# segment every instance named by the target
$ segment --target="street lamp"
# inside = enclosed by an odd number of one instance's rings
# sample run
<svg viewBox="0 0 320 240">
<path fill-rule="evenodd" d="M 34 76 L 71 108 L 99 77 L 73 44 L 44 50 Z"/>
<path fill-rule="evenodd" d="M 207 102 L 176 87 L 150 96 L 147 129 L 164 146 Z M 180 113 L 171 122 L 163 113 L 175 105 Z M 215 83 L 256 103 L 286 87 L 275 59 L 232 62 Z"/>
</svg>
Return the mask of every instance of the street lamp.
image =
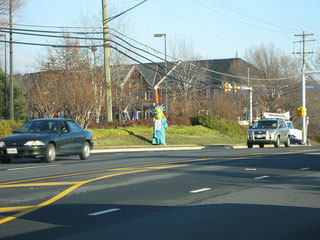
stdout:
<svg viewBox="0 0 320 240">
<path fill-rule="evenodd" d="M 164 37 L 164 43 L 165 59 L 165 74 L 167 75 L 168 68 L 167 63 L 167 51 L 166 47 L 167 49 L 166 42 L 166 34 L 154 34 L 154 37 Z M 168 111 L 169 113 L 168 104 L 168 96 L 167 98 L 168 92 L 168 80 L 166 80 L 165 90 L 166 104 L 165 103 L 166 107 L 166 112 L 168 118 Z"/>
<path fill-rule="evenodd" d="M 4 84 L 5 82 L 5 90 L 4 97 L 5 107 L 7 107 L 7 51 L 6 36 L 5 34 L 0 34 L 0 37 L 4 37 L 4 46 L 5 50 L 4 61 L 5 79 L 4 82 L 5 80 Z"/>
</svg>

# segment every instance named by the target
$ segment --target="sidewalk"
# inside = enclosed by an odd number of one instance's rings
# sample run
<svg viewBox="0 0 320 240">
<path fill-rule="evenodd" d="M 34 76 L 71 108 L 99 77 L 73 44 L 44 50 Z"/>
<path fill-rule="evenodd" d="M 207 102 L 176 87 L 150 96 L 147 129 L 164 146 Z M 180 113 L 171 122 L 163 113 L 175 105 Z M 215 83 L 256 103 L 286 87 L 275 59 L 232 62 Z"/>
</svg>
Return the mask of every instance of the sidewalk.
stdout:
<svg viewBox="0 0 320 240">
<path fill-rule="evenodd" d="M 224 149 L 247 149 L 246 145 L 237 144 L 235 145 L 169 145 L 165 146 L 161 145 L 150 145 L 128 146 L 103 146 L 95 147 L 92 151 L 92 153 L 123 152 L 131 152 L 152 151 L 169 151 L 190 150 L 201 150 L 205 148 Z M 272 145 L 267 145 L 264 147 L 275 147 Z M 258 144 L 257 146 L 254 146 L 254 148 L 259 148 Z M 301 145 L 294 145 L 297 146 L 303 146 Z"/>
</svg>

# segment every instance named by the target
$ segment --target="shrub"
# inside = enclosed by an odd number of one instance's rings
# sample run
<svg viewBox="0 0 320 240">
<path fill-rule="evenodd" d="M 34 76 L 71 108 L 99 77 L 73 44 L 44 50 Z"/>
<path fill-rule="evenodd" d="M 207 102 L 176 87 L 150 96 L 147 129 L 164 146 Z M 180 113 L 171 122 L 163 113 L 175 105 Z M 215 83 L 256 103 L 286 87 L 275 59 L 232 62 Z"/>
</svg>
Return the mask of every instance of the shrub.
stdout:
<svg viewBox="0 0 320 240">
<path fill-rule="evenodd" d="M 2 120 L 4 121 L 0 122 L 0 138 L 7 136 L 12 134 L 12 131 L 16 130 L 22 126 L 22 124 L 23 123 L 10 120 Z"/>
<path fill-rule="evenodd" d="M 172 125 L 177 125 L 181 126 L 179 125 L 186 126 L 191 126 L 191 123 L 189 118 L 185 117 L 175 117 L 171 118 L 168 118 L 168 122 L 167 120 L 169 126 Z"/>
<path fill-rule="evenodd" d="M 230 136 L 235 136 L 242 137 L 246 136 L 247 128 L 248 127 L 241 126 L 237 123 L 231 120 L 222 120 L 216 117 L 203 115 L 198 115 L 200 116 L 195 116 L 190 119 L 193 125 L 199 125 L 199 124 L 204 126 L 218 131 L 223 134 Z"/>
<path fill-rule="evenodd" d="M 320 135 L 308 135 L 308 136 L 310 139 L 320 143 Z"/>
</svg>

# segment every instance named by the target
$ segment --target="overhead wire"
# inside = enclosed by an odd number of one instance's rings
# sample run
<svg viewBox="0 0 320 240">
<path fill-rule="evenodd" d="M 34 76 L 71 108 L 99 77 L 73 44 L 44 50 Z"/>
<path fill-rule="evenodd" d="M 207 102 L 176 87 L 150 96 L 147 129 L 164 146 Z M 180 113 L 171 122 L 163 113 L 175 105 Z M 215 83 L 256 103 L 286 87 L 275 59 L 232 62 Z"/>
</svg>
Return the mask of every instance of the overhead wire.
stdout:
<svg viewBox="0 0 320 240">
<path fill-rule="evenodd" d="M 176 15 L 195 26 L 203 31 L 212 35 L 214 35 L 219 38 L 230 43 L 235 46 L 240 47 L 241 47 L 240 45 L 232 41 L 228 38 L 223 36 L 222 35 L 204 28 L 203 26 L 191 20 L 189 19 L 191 18 L 184 17 L 184 16 L 169 8 L 165 6 L 159 1 L 155 0 L 156 2 L 164 8 L 165 8 L 169 11 Z"/>
<path fill-rule="evenodd" d="M 145 0 L 141 2 L 126 10 L 118 14 L 107 19 L 107 22 L 109 22 L 117 18 L 130 11 L 146 2 L 148 0 Z"/>
<path fill-rule="evenodd" d="M 82 34 L 99 34 L 103 32 L 69 32 L 49 31 L 41 30 L 19 29 L 15 29 L 13 30 L 20 31 L 36 32 L 55 33 L 59 33 Z M 248 80 L 248 78 L 230 74 L 224 73 L 223 73 L 202 67 L 200 67 L 203 70 L 205 70 L 213 73 L 230 77 L 243 79 Z M 141 51 L 143 51 L 148 54 L 152 55 L 152 56 L 162 60 L 166 60 L 135 46 L 114 34 L 112 34 L 112 35 L 121 40 L 130 46 Z M 159 55 L 159 53 L 164 54 L 159 51 L 137 41 L 113 29 L 109 29 L 112 31 L 115 31 L 116 33 L 121 35 L 141 45 L 158 53 Z M 249 80 L 272 81 L 289 79 L 297 76 L 289 76 L 291 77 L 287 77 L 272 79 L 263 79 L 249 78 Z M 65 36 L 59 36 L 45 35 L 30 33 L 26 33 L 16 32 L 14 33 L 21 34 L 30 35 L 44 37 L 67 37 Z M 66 38 L 70 38 L 86 40 L 103 40 L 103 38 L 94 38 L 92 37 L 88 38 L 74 37 L 70 36 Z M 52 44 L 42 44 L 30 43 L 30 45 L 45 46 L 60 47 L 58 46 L 60 45 Z M 215 78 L 212 76 L 205 75 L 201 73 L 197 72 L 199 74 L 218 81 L 223 82 L 223 80 Z M 84 46 L 78 46 L 86 48 L 91 46 L 86 45 Z M 172 58 L 176 60 L 176 61 L 180 61 L 180 60 L 170 56 L 170 58 Z M 198 67 L 198 66 L 189 62 L 188 64 Z M 151 61 L 149 58 L 146 58 L 140 55 L 139 56 Z M 14 43 L 21 44 L 25 44 L 27 43 L 22 43 L 16 42 Z M 10 28 L 1 28 L 7 30 Z M 0 31 L 5 32 L 7 31 L 5 31 L 0 29 Z M 59 46 L 61 47 L 67 47 L 69 46 Z M 114 43 L 118 44 L 117 42 Z"/>
<path fill-rule="evenodd" d="M 87 38 L 83 37 L 63 36 L 47 35 L 45 34 L 29 33 L 19 32 L 25 30 L 21 29 L 17 30 L 19 31 L 12 31 L 13 33 L 18 34 L 33 36 L 43 37 L 60 38 L 64 38 L 82 40 L 99 40 L 103 41 L 105 39 L 101 38 L 97 38 L 93 37 Z M 117 42 L 110 39 L 108 41 L 112 42 L 127 50 L 132 52 L 142 58 L 151 62 L 161 68 L 165 70 L 165 67 L 161 66 L 160 64 L 153 61 L 149 58 L 145 57 L 140 54 L 137 53 Z M 114 36 L 127 44 L 132 47 L 140 51 L 142 51 L 146 53 L 163 61 L 165 61 L 165 59 L 161 58 L 160 57 L 156 55 L 146 51 L 133 45 L 121 38 L 115 35 Z M 222 80 L 211 76 L 206 75 L 200 72 L 198 72 L 192 69 L 188 69 L 188 71 L 216 80 L 222 82 Z M 46 46 L 59 47 L 59 45 L 43 44 L 30 43 L 30 45 Z M 182 73 L 178 71 L 174 70 L 172 71 L 175 73 L 183 76 L 187 76 Z M 9 33 L 9 31 L 0 29 L 0 32 Z M 27 43 L 19 42 L 14 42 L 17 44 L 26 44 L 27 46 Z M 79 46 L 79 47 L 86 48 L 89 46 L 87 45 L 83 46 Z M 47 32 L 51 32 L 58 33 L 60 32 L 52 31 L 44 31 Z M 60 47 L 69 47 L 67 45 L 63 45 Z M 95 47 L 100 46 L 104 46 L 100 44 L 101 45 L 94 45 Z M 184 68 L 186 67 L 181 66 L 178 67 L 186 69 Z M 210 82 L 206 84 L 210 85 Z"/>
<path fill-rule="evenodd" d="M 212 70 L 207 68 L 201 67 L 201 69 L 207 71 L 221 75 L 230 77 L 243 79 L 248 80 L 248 79 L 254 81 L 278 81 L 295 78 L 296 77 L 300 75 L 295 75 L 281 78 L 265 79 L 258 78 L 254 78 L 248 77 L 250 78 L 229 74 L 220 72 Z M 164 53 L 138 41 L 127 36 L 114 29 L 110 28 L 108 29 L 112 31 L 113 31 L 122 36 L 128 38 L 128 39 L 137 43 L 159 54 L 165 55 L 164 54 Z M 44 27 L 59 28 L 63 29 L 64 28 L 73 28 L 71 29 L 78 28 L 82 28 L 81 26 L 72 27 L 52 26 L 35 25 L 17 24 L 12 24 L 15 25 L 19 26 L 40 27 Z M 55 33 L 59 33 L 58 31 L 50 31 L 40 30 L 20 29 L 14 29 L 20 31 L 40 32 Z M 60 33 L 80 34 L 99 34 L 104 32 L 92 32 L 86 33 L 88 32 L 69 32 L 61 31 Z M 176 61 L 182 61 L 172 56 L 168 55 L 167 56 Z M 83 27 L 83 28 L 101 28 L 102 27 Z M 1 28 L 4 29 L 10 29 L 8 28 Z M 111 34 L 113 33 L 108 33 Z"/>
<path fill-rule="evenodd" d="M 248 26 L 264 30 L 275 32 L 284 33 L 288 33 L 292 34 L 292 32 L 286 31 L 281 31 L 269 29 L 264 27 L 260 27 L 252 24 L 250 23 L 245 22 L 230 16 L 220 12 L 208 6 L 203 3 L 196 0 L 193 0 L 197 3 L 207 9 L 220 15 L 230 19 L 237 22 L 245 25 Z"/>
<path fill-rule="evenodd" d="M 292 79 L 300 75 L 297 75 L 299 74 L 286 77 L 278 78 L 266 79 L 247 77 L 243 77 L 241 76 L 224 73 L 203 67 L 199 67 L 203 70 L 218 74 L 219 75 L 227 76 L 230 77 L 243 79 L 248 80 L 248 78 L 251 82 L 251 80 L 256 81 L 279 81 L 288 79 Z M 164 54 L 164 53 L 147 45 L 129 37 L 125 35 L 114 29 L 110 28 L 110 30 L 115 32 L 120 35 L 127 38 L 132 41 L 145 47 L 159 54 L 165 55 Z M 182 61 L 180 60 L 167 54 L 168 57 L 176 61 Z M 189 63 L 191 65 L 196 66 L 195 64 Z M 220 81 L 222 81 L 221 79 Z"/>
<path fill-rule="evenodd" d="M 217 1 L 214 3 L 216 3 L 223 6 L 223 7 L 227 8 L 244 16 L 250 19 L 258 21 L 268 25 L 273 26 L 279 28 L 285 29 L 293 31 L 296 31 L 296 29 L 289 27 L 283 26 L 266 21 L 250 14 L 233 5 L 229 2 L 221 2 Z M 225 6 L 228 5 L 230 6 Z"/>
</svg>

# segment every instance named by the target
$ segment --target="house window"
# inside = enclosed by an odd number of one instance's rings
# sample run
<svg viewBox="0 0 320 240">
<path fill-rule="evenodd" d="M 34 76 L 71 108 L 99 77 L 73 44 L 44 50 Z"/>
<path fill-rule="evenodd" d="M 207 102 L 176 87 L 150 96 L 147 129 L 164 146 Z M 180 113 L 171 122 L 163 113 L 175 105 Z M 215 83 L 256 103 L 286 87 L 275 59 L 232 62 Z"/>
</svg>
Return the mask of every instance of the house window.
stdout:
<svg viewBox="0 0 320 240">
<path fill-rule="evenodd" d="M 216 98 L 217 98 L 219 94 L 219 90 L 218 89 L 214 89 L 213 92 L 213 97 Z"/>
<path fill-rule="evenodd" d="M 66 115 L 64 111 L 60 111 L 58 114 L 58 117 L 61 118 L 65 118 L 66 116 Z"/>
<path fill-rule="evenodd" d="M 144 97 L 144 92 L 142 91 L 138 91 L 138 99 L 143 99 Z"/>
<path fill-rule="evenodd" d="M 206 99 L 210 99 L 211 97 L 211 89 L 206 89 Z"/>
<path fill-rule="evenodd" d="M 154 112 L 152 110 L 148 109 L 145 113 L 146 118 L 152 118 L 153 116 L 152 112 Z"/>
<path fill-rule="evenodd" d="M 145 94 L 145 100 L 152 100 L 153 96 L 153 92 L 151 91 L 146 91 Z"/>
<path fill-rule="evenodd" d="M 137 92 L 135 91 L 133 91 L 129 93 L 131 98 L 137 98 Z"/>
<path fill-rule="evenodd" d="M 139 86 L 140 82 L 141 84 L 141 79 L 139 78 L 135 78 L 137 79 L 132 79 L 129 83 L 129 87 L 132 88 L 140 87 Z"/>
</svg>

